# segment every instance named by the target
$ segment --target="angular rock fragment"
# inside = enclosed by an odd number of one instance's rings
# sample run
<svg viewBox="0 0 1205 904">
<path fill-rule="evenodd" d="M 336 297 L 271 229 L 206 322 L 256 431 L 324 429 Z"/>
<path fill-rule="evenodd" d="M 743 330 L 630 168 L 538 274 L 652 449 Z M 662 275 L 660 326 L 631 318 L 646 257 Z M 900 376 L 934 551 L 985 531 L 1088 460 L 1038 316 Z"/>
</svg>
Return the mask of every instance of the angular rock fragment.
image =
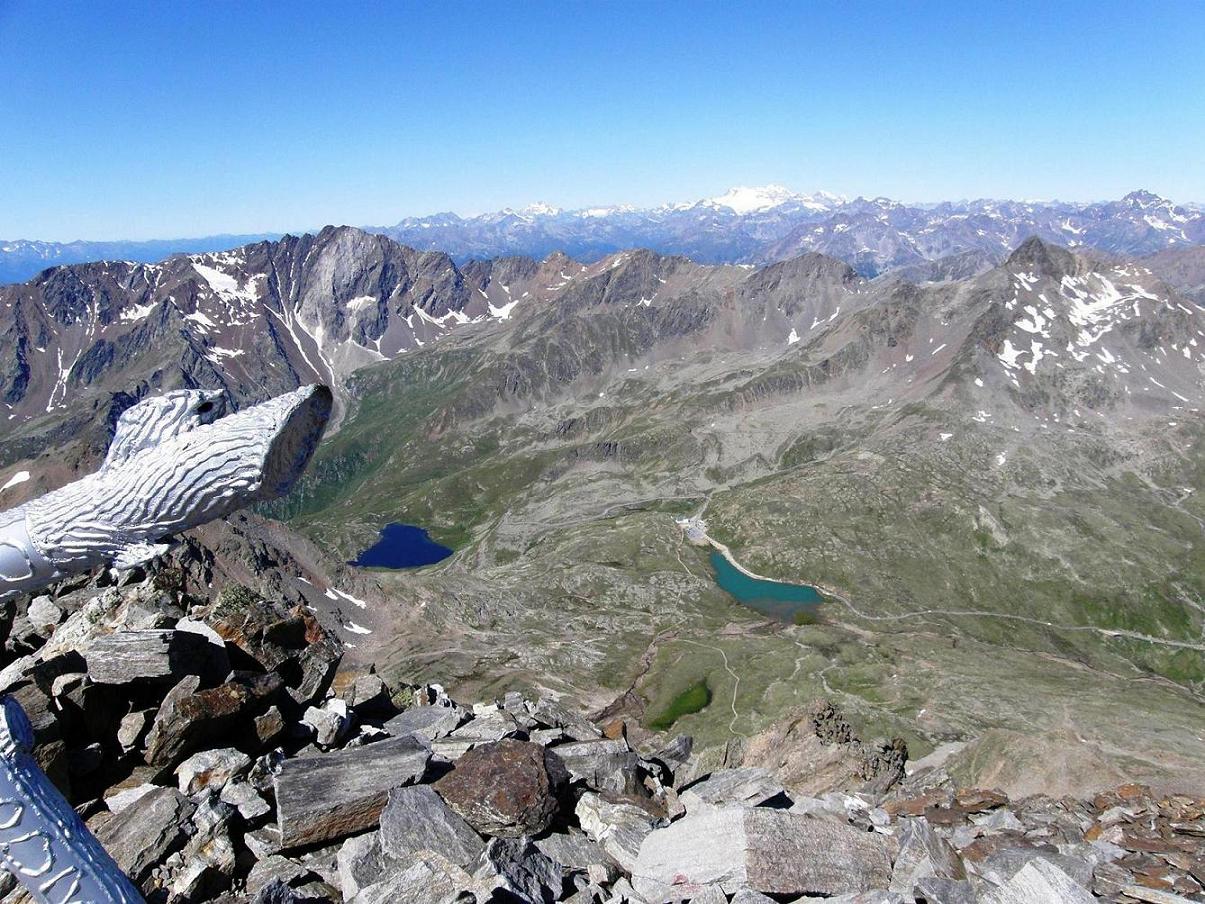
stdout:
<svg viewBox="0 0 1205 904">
<path fill-rule="evenodd" d="M 647 835 L 632 870 L 635 891 L 651 901 L 671 891 L 686 892 L 717 884 L 729 894 L 747 888 L 769 894 L 800 895 L 804 894 L 837 895 L 885 888 L 890 880 L 891 865 L 887 841 L 879 834 L 860 831 L 849 825 L 768 808 L 712 807 L 690 813 L 674 824 Z"/>
<path fill-rule="evenodd" d="M 562 728 L 568 736 L 575 740 L 590 740 L 602 737 L 601 731 L 581 716 L 571 712 L 553 700 L 546 698 L 538 699 L 532 708 L 532 716 L 545 726 Z"/>
<path fill-rule="evenodd" d="M 475 830 L 445 803 L 443 799 L 429 786 L 413 786 L 391 790 L 386 806 L 380 816 L 380 847 L 384 853 L 400 861 L 407 861 L 422 850 L 438 851 L 451 862 L 465 869 L 470 868 L 480 856 L 485 844 Z"/>
<path fill-rule="evenodd" d="M 1089 891 L 1048 860 L 1035 858 L 1022 867 L 1013 877 L 1001 886 L 984 891 L 980 897 L 981 904 L 1049 904 L 1056 901 L 1062 904 L 1091 904 L 1096 900 Z"/>
<path fill-rule="evenodd" d="M 302 723 L 314 729 L 317 744 L 324 747 L 333 747 L 346 732 L 350 725 L 346 711 L 346 704 L 340 700 L 329 701 L 332 705 L 324 707 L 308 706 L 302 717 Z"/>
<path fill-rule="evenodd" d="M 173 876 L 169 887 L 173 896 L 185 900 L 205 900 L 229 887 L 236 864 L 236 852 L 228 831 L 232 809 L 211 795 L 197 806 L 192 819 L 194 833 L 178 856 L 182 862 L 180 868 Z"/>
<path fill-rule="evenodd" d="M 186 675 L 209 675 L 221 670 L 213 645 L 204 637 L 189 631 L 167 630 L 146 630 L 142 631 L 122 631 L 97 638 L 85 653 L 88 674 L 93 683 L 119 685 L 137 682 L 176 681 Z"/>
<path fill-rule="evenodd" d="M 348 904 L 458 904 L 469 901 L 485 902 L 490 901 L 494 883 L 477 879 L 435 852 L 425 852 L 409 864 L 400 864 L 379 882 L 360 889 L 353 897 L 346 899 Z"/>
<path fill-rule="evenodd" d="M 913 890 L 914 898 L 922 899 L 928 904 L 976 904 L 977 898 L 973 884 L 968 880 L 939 878 L 930 876 L 919 880 Z"/>
<path fill-rule="evenodd" d="M 100 825 L 94 833 L 100 842 L 123 870 L 136 884 L 143 885 L 155 867 L 174 851 L 183 846 L 188 837 L 195 806 L 175 788 L 155 788 L 140 798 L 134 806 L 129 806 Z"/>
<path fill-rule="evenodd" d="M 557 795 L 564 777 L 558 762 L 539 745 L 512 739 L 506 739 L 493 743 L 486 743 L 467 752 L 456 764 L 455 768 L 436 783 L 435 788 L 452 809 L 461 815 L 477 832 L 494 837 L 515 837 L 538 834 L 548 827 L 558 807 Z"/>
<path fill-rule="evenodd" d="M 678 796 L 688 811 L 699 805 L 711 805 L 738 804 L 746 806 L 761 806 L 777 799 L 789 804 L 783 786 L 766 769 L 759 767 L 742 767 L 718 771 L 682 790 Z"/>
<path fill-rule="evenodd" d="M 895 835 L 899 848 L 895 858 L 889 890 L 904 893 L 912 891 L 920 880 L 930 878 L 961 880 L 966 878 L 966 870 L 956 852 L 928 823 L 921 819 L 907 818 L 897 822 Z"/>
<path fill-rule="evenodd" d="M 645 838 L 664 821 L 649 814 L 646 810 L 629 803 L 609 801 L 601 795 L 587 791 L 579 799 L 574 811 L 583 831 L 627 871 L 631 872 L 636 863 Z"/>
<path fill-rule="evenodd" d="M 208 788 L 220 792 L 231 779 L 246 772 L 251 767 L 251 758 L 235 748 L 218 748 L 198 752 L 185 760 L 175 770 L 180 791 L 190 796 Z"/>
<path fill-rule="evenodd" d="M 633 794 L 641 790 L 640 756 L 629 749 L 626 740 L 604 739 L 565 743 L 554 748 L 554 752 L 564 764 L 572 780 L 581 782 L 594 791 L 605 791 L 620 795 Z"/>
<path fill-rule="evenodd" d="M 496 889 L 511 893 L 523 901 L 538 902 L 550 902 L 559 897 L 562 883 L 560 866 L 547 857 L 526 838 L 493 838 L 487 845 L 473 874 L 477 878 L 489 881 Z"/>
<path fill-rule="evenodd" d="M 282 680 L 275 674 L 242 674 L 223 684 L 209 690 L 199 690 L 200 682 L 196 676 L 187 676 L 169 692 L 156 715 L 146 741 L 146 763 L 167 767 L 176 763 L 235 724 L 240 717 L 252 717 L 257 709 L 268 705 L 281 686 Z"/>
<path fill-rule="evenodd" d="M 460 706 L 432 704 L 413 707 L 393 717 L 383 724 L 382 728 L 392 736 L 399 737 L 411 734 L 419 734 L 432 741 L 446 736 L 463 724 L 469 716 Z"/>
<path fill-rule="evenodd" d="M 285 761 L 274 778 L 281 843 L 285 849 L 353 834 L 376 824 L 391 789 L 417 782 L 424 773 L 432 752 L 421 739 L 409 736 L 352 749 Z"/>
<path fill-rule="evenodd" d="M 353 899 L 361 888 L 380 882 L 387 873 L 397 869 L 397 861 L 383 851 L 379 832 L 369 832 L 346 839 L 341 846 L 336 857 L 339 886 L 345 900 Z"/>
<path fill-rule="evenodd" d="M 574 832 L 570 834 L 555 833 L 539 839 L 534 842 L 538 849 L 561 867 L 565 878 L 574 873 L 588 873 L 592 867 L 601 866 L 603 874 L 609 874 L 619 866 L 611 856 L 606 853 L 599 844 L 583 834 Z"/>
</svg>

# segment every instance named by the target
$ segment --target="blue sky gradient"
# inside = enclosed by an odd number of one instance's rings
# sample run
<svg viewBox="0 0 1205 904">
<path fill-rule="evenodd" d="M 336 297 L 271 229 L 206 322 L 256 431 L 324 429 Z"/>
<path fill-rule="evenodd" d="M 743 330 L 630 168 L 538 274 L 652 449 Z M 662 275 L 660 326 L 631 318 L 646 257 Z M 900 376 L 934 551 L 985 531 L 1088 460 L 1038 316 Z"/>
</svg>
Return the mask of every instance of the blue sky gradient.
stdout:
<svg viewBox="0 0 1205 904">
<path fill-rule="evenodd" d="M 652 205 L 720 194 L 732 185 L 780 182 L 793 188 L 917 200 L 983 197 L 1102 199 L 1143 186 L 1179 201 L 1205 201 L 1205 2 L 1174 0 L 1145 4 L 1103 2 L 635 3 L 55 3 L 0 0 L 0 173 L 0 237 L 60 240 L 169 237 L 307 229 L 328 223 L 391 224 L 404 216 L 447 210 L 470 213 L 545 201 L 565 208 L 614 203 Z"/>
</svg>

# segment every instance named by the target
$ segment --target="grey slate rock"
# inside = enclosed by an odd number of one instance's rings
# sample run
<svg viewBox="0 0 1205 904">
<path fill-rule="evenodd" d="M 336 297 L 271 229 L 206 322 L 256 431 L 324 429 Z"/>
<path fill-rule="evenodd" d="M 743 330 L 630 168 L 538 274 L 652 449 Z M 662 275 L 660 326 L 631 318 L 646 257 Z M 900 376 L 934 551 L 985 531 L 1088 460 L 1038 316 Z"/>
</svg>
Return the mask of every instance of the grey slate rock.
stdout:
<svg viewBox="0 0 1205 904">
<path fill-rule="evenodd" d="M 345 840 L 337 855 L 337 869 L 340 888 L 345 899 L 351 899 L 363 888 L 381 881 L 387 872 L 397 869 L 397 862 L 383 851 L 379 832 L 369 832 Z"/>
<path fill-rule="evenodd" d="M 1092 904 L 1096 899 L 1089 890 L 1074 880 L 1051 861 L 1035 857 L 1019 870 L 1003 885 L 985 890 L 980 898 L 981 904 L 1049 904 L 1054 901 L 1063 904 Z"/>
<path fill-rule="evenodd" d="M 583 782 L 589 789 L 617 794 L 634 794 L 641 788 L 640 757 L 630 750 L 626 741 L 621 739 L 595 739 L 558 745 L 551 750 L 562 760 L 572 780 Z"/>
<path fill-rule="evenodd" d="M 380 845 L 384 854 L 405 862 L 422 850 L 436 851 L 458 866 L 467 869 L 477 861 L 485 845 L 484 841 L 464 819 L 452 810 L 429 785 L 393 789 L 389 794 L 388 801 L 380 816 Z"/>
<path fill-rule="evenodd" d="M 475 877 L 496 882 L 498 888 L 519 896 L 521 900 L 534 902 L 553 901 L 560 896 L 562 884 L 562 874 L 560 866 L 545 855 L 527 839 L 493 838 L 486 846 L 474 872 Z"/>
<path fill-rule="evenodd" d="M 590 740 L 602 737 L 602 733 L 586 719 L 568 710 L 549 698 L 541 698 L 532 706 L 532 716 L 544 726 L 562 728 L 567 735 L 575 740 Z"/>
<path fill-rule="evenodd" d="M 131 880 L 140 885 L 146 881 L 153 868 L 186 843 L 195 807 L 187 798 L 174 788 L 162 787 L 149 792 L 133 805 L 108 819 L 93 832 L 97 838 Z"/>
<path fill-rule="evenodd" d="M 610 866 L 616 865 L 614 859 L 604 851 L 600 845 L 583 834 L 575 833 L 554 833 L 533 842 L 539 850 L 561 866 L 566 876 L 575 872 L 586 872 L 591 866 L 598 865 Z"/>
<path fill-rule="evenodd" d="M 930 876 L 919 880 L 913 890 L 913 897 L 922 898 L 929 904 L 976 904 L 977 897 L 972 883 L 968 880 L 947 879 Z"/>
<path fill-rule="evenodd" d="M 292 888 L 279 879 L 274 879 L 259 890 L 250 900 L 251 904 L 319 904 L 319 902 L 329 902 L 330 898 L 316 898 Z"/>
<path fill-rule="evenodd" d="M 731 900 L 731 904 L 778 904 L 773 899 L 759 892 L 749 889 L 742 889 L 735 894 Z M 692 899 L 691 904 L 696 904 L 698 897 Z"/>
<path fill-rule="evenodd" d="M 716 885 L 709 885 L 691 898 L 690 904 L 728 904 L 728 896 Z"/>
<path fill-rule="evenodd" d="M 711 806 L 733 804 L 755 807 L 777 798 L 785 798 L 785 788 L 766 769 L 759 767 L 743 767 L 717 771 L 680 791 L 679 798 L 688 811 L 701 804 Z"/>
<path fill-rule="evenodd" d="M 419 738 L 408 736 L 352 749 L 285 761 L 274 778 L 281 843 L 284 849 L 354 834 L 376 824 L 391 789 L 416 782 L 423 776 L 431 755 L 429 747 Z"/>
<path fill-rule="evenodd" d="M 632 871 L 635 890 L 648 899 L 658 899 L 671 890 L 679 893 L 717 883 L 730 894 L 747 887 L 768 894 L 798 895 L 803 894 L 837 895 L 886 888 L 891 876 L 888 843 L 882 835 L 859 830 L 849 825 L 774 809 L 733 807 L 707 807 L 690 814 L 668 827 L 654 831 L 645 838 Z"/>
<path fill-rule="evenodd" d="M 460 706 L 432 704 L 413 707 L 395 716 L 384 723 L 381 727 L 392 736 L 399 737 L 417 733 L 430 740 L 445 737 L 461 725 L 468 715 Z"/>
<path fill-rule="evenodd" d="M 490 900 L 493 884 L 476 879 L 435 852 L 425 852 L 410 864 L 400 864 L 377 883 L 360 889 L 354 896 L 345 899 L 348 904 L 464 904 L 472 900 L 483 903 Z"/>
<path fill-rule="evenodd" d="M 308 878 L 310 871 L 299 863 L 279 855 L 271 855 L 256 862 L 252 867 L 246 879 L 246 888 L 249 895 L 256 895 L 262 888 L 277 881 L 289 887 L 300 884 Z"/>
<path fill-rule="evenodd" d="M 586 792 L 579 798 L 575 811 L 583 831 L 628 872 L 633 870 L 646 837 L 664 822 L 633 804 L 609 801 L 595 792 Z"/>
<path fill-rule="evenodd" d="M 948 842 L 941 838 L 930 824 L 921 818 L 903 818 L 898 821 L 895 833 L 899 848 L 894 861 L 890 890 L 903 893 L 911 891 L 921 879 L 932 877 L 944 879 L 959 880 L 966 878 L 966 871 L 960 858 Z"/>
<path fill-rule="evenodd" d="M 252 822 L 268 814 L 271 809 L 270 804 L 248 782 L 240 780 L 234 780 L 225 785 L 220 792 L 220 797 L 222 801 L 237 809 L 245 821 Z"/>
<path fill-rule="evenodd" d="M 120 631 L 96 638 L 85 652 L 88 674 L 93 683 L 118 685 L 136 682 L 177 681 L 183 676 L 208 674 L 216 664 L 215 647 L 204 637 L 192 631 L 163 630 Z"/>
</svg>

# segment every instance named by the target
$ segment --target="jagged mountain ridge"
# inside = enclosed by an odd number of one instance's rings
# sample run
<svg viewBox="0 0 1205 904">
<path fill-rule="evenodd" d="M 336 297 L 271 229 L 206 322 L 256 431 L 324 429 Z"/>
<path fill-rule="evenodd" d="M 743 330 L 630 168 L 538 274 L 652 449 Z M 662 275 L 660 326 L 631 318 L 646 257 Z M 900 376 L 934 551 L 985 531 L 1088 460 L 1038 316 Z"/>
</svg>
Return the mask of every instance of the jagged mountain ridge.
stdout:
<svg viewBox="0 0 1205 904">
<path fill-rule="evenodd" d="M 378 230 L 414 247 L 446 250 L 458 259 L 515 254 L 541 257 L 557 249 L 587 263 L 625 248 L 646 247 L 665 254 L 681 254 L 703 263 L 765 263 L 815 251 L 839 258 L 867 276 L 972 252 L 985 257 L 981 270 L 999 261 L 1031 234 L 1054 243 L 1127 255 L 1141 255 L 1205 241 L 1205 217 L 1195 208 L 1179 206 L 1147 191 L 1135 191 L 1119 201 L 1089 204 L 984 200 L 912 206 L 883 198 L 848 200 L 827 194 L 797 195 L 777 185 L 760 189 L 738 188 L 719 198 L 649 209 L 617 207 L 565 211 L 543 205 L 465 218 L 450 213 L 410 218 Z"/>
<path fill-rule="evenodd" d="M 1205 241 L 1205 215 L 1199 205 L 1177 205 L 1147 191 L 1134 191 L 1119 201 L 1086 204 L 1052 201 L 966 201 L 907 205 L 883 198 L 851 200 L 824 192 L 798 194 L 780 186 L 739 187 L 713 199 L 642 209 L 625 205 L 564 210 L 544 204 L 465 217 L 450 213 L 405 218 L 393 226 L 365 228 L 417 249 L 446 252 L 458 262 L 512 255 L 541 259 L 557 251 L 588 264 L 627 248 L 646 247 L 664 254 L 686 256 L 702 263 L 765 263 L 815 251 L 841 258 L 867 277 L 960 256 L 963 276 L 974 275 L 965 267 L 975 260 L 977 273 L 1003 260 L 1010 250 L 1032 234 L 1069 247 L 1089 248 L 1129 256 L 1185 247 Z M 151 263 L 173 253 L 217 252 L 254 239 L 276 240 L 278 235 L 218 236 L 187 240 L 138 242 L 0 242 L 0 283 L 29 279 L 45 267 L 105 259 Z"/>
<path fill-rule="evenodd" d="M 44 268 L 102 260 L 150 263 L 159 261 L 173 254 L 216 252 L 257 241 L 279 239 L 279 232 L 245 235 L 217 235 L 188 239 L 133 241 L 86 241 L 54 242 L 31 240 L 0 240 L 0 284 L 20 282 L 31 278 Z"/>
<path fill-rule="evenodd" d="M 458 268 L 446 254 L 416 251 L 357 229 L 329 227 L 318 234 L 258 243 L 228 252 L 172 257 L 158 264 L 100 263 L 51 268 L 26 284 L 0 287 L 0 329 L 4 334 L 2 398 L 9 420 L 17 425 L 65 411 L 85 398 L 101 398 L 113 393 L 141 394 L 182 385 L 224 388 L 236 402 L 256 401 L 305 383 L 324 382 L 339 388 L 355 369 L 422 346 L 455 326 L 507 317 L 517 301 L 565 283 L 567 259 L 492 261 Z"/>
<path fill-rule="evenodd" d="M 315 380 L 335 386 L 342 401 L 350 374 L 465 328 L 490 333 L 488 325 L 513 320 L 507 355 L 493 355 L 490 374 L 478 380 L 461 404 L 471 413 L 488 411 L 495 386 L 516 398 L 647 355 L 654 362 L 707 349 L 783 351 L 799 342 L 808 343 L 842 315 L 921 291 L 902 279 L 868 282 L 840 260 L 812 253 L 761 268 L 704 265 L 647 251 L 627 251 L 586 266 L 557 253 L 541 261 L 516 257 L 457 264 L 443 253 L 419 252 L 351 227 L 328 228 L 315 236 L 289 237 L 216 254 L 179 256 L 154 265 L 101 263 L 50 269 L 26 284 L 0 288 L 0 327 L 6 335 L 0 377 L 9 428 L 43 428 L 85 399 L 102 408 L 112 400 L 183 385 L 224 388 L 236 403 L 255 401 Z M 1091 311 L 1065 312 L 1057 335 L 998 337 L 1010 368 L 1067 367 L 1067 354 L 1082 362 L 1085 352 L 1073 348 L 1071 322 L 1096 317 L 1096 310 L 1121 310 L 1120 301 L 1137 292 L 1138 306 L 1172 292 L 1140 264 L 1109 264 L 1071 257 L 1036 240 L 1014 255 L 1037 254 L 1047 271 L 1055 254 L 1069 272 L 1053 293 L 1063 302 L 1082 295 Z M 1198 336 L 1182 335 L 1169 346 L 1191 369 Z M 940 283 L 923 290 L 937 300 L 988 277 Z M 1057 316 L 1041 298 L 1042 311 L 1027 321 L 1035 335 Z M 1191 397 L 1192 376 L 1177 375 L 1167 381 L 1182 400 Z M 1183 301 L 1167 297 L 1162 309 L 1191 314 Z M 1015 298 L 1011 320 L 1020 320 L 1027 302 Z M 1096 282 L 1079 284 L 1074 274 L 1091 270 Z M 1177 369 L 1180 359 L 1160 362 Z"/>
</svg>

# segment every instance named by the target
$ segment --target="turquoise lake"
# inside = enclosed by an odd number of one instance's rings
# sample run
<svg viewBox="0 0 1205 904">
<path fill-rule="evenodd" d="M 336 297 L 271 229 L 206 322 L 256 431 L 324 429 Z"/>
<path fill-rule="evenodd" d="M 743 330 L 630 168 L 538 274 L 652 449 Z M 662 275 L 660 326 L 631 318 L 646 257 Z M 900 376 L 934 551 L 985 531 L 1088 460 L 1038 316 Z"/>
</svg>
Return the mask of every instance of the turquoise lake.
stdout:
<svg viewBox="0 0 1205 904">
<path fill-rule="evenodd" d="M 424 529 L 411 525 L 392 523 L 382 528 L 378 541 L 372 546 L 362 551 L 356 559 L 349 564 L 365 567 L 378 567 L 394 569 L 411 568 L 435 563 L 452 555 L 453 550 L 432 540 Z"/>
<path fill-rule="evenodd" d="M 792 622 L 799 611 L 815 609 L 823 600 L 823 596 L 813 587 L 805 584 L 792 584 L 753 578 L 743 573 L 718 551 L 712 551 L 710 558 L 717 584 L 741 603 L 779 621 Z"/>
</svg>

